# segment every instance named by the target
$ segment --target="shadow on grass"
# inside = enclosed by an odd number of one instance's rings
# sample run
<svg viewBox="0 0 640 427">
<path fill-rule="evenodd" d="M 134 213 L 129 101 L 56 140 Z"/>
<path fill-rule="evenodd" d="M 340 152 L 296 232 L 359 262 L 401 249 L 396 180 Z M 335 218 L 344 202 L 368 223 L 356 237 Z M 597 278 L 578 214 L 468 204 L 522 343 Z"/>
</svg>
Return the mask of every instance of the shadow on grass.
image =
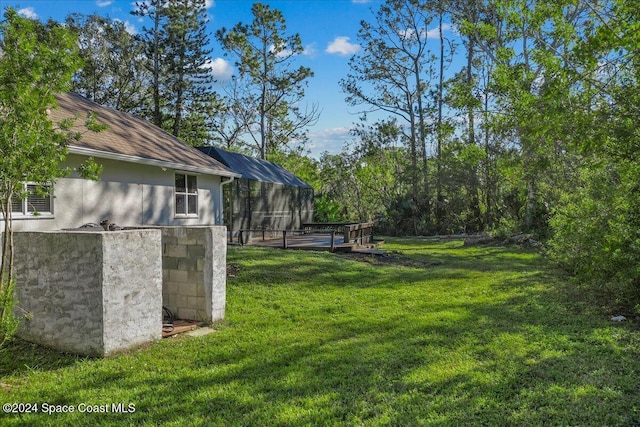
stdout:
<svg viewBox="0 0 640 427">
<path fill-rule="evenodd" d="M 401 251 L 402 255 L 411 259 L 434 263 L 452 268 L 457 268 L 478 271 L 511 271 L 515 269 L 530 268 L 534 265 L 536 252 L 530 249 L 516 247 L 486 246 L 464 247 L 461 242 L 449 242 L 444 249 L 438 247 L 444 245 L 431 244 L 428 250 L 420 248 L 403 247 Z"/>
<path fill-rule="evenodd" d="M 425 242 L 413 243 L 414 247 L 405 244 L 400 251 L 394 250 L 386 256 L 315 253 L 311 254 L 270 248 L 235 248 L 229 258 L 234 259 L 236 253 L 243 261 L 239 274 L 240 281 L 247 280 L 251 276 L 258 278 L 263 285 L 279 285 L 283 283 L 305 282 L 307 286 L 337 286 L 364 287 L 392 285 L 396 283 L 411 283 L 438 279 L 459 280 L 467 279 L 478 273 L 528 271 L 540 265 L 534 251 L 525 249 L 498 247 L 481 247 L 471 248 L 463 247 L 461 242 L 448 242 L 444 245 L 431 242 L 427 250 L 419 245 Z M 394 271 L 388 267 L 397 267 Z"/>
<path fill-rule="evenodd" d="M 53 370 L 70 366 L 81 360 L 88 359 L 85 357 L 69 354 L 64 354 L 54 350 L 24 341 L 18 338 L 15 338 L 4 347 L 0 349 L 0 377 L 36 371 L 46 371 Z"/>
<path fill-rule="evenodd" d="M 596 338 L 593 333 L 604 328 L 600 321 L 585 325 L 579 317 L 562 323 L 562 301 L 556 300 L 557 309 L 530 304 L 526 293 L 500 302 L 466 306 L 467 316 L 464 320 L 435 322 L 399 315 L 384 319 L 327 319 L 322 331 L 304 331 L 304 325 L 282 330 L 276 324 L 257 335 L 240 329 L 201 340 L 183 340 L 184 352 L 172 365 L 151 371 L 140 365 L 142 375 L 134 377 L 109 365 L 90 374 L 81 374 L 73 387 L 48 394 L 57 403 L 76 402 L 99 393 L 106 398 L 121 389 L 129 390 L 126 398 L 138 403 L 136 413 L 128 416 L 127 421 L 169 423 L 244 425 L 343 425 L 366 424 L 415 425 L 635 425 L 640 419 L 637 412 L 638 391 L 634 381 L 637 353 L 622 358 L 618 348 Z M 78 415 L 69 419 L 105 423 L 104 418 L 97 415 Z M 439 308 L 444 312 L 461 306 L 445 304 Z M 520 290 L 522 283 L 503 284 Z M 551 292 L 543 299 L 558 297 Z"/>
<path fill-rule="evenodd" d="M 126 422 L 183 425 L 548 425 L 637 425 L 640 421 L 640 393 L 635 376 L 639 368 L 640 336 L 627 325 L 612 325 L 604 319 L 585 315 L 567 290 L 565 282 L 536 256 L 497 249 L 469 254 L 461 250 L 462 261 L 448 250 L 443 254 L 415 251 L 415 257 L 439 257 L 443 266 L 432 269 L 397 266 L 374 266 L 329 255 L 305 255 L 261 250 L 232 253 L 230 261 L 241 264 L 237 278 L 229 281 L 229 328 L 203 338 L 167 340 L 142 352 L 97 362 L 89 369 L 67 371 L 64 386 L 54 388 L 36 385 L 25 395 L 38 396 L 60 404 L 87 401 L 127 401 L 136 403 L 136 413 L 127 415 Z M 59 419 L 31 417 L 24 420 L 44 424 L 58 420 L 108 426 L 116 417 L 75 413 Z M 457 280 L 470 277 L 476 280 L 458 285 Z M 480 264 L 495 260 L 497 265 L 490 268 Z"/>
</svg>

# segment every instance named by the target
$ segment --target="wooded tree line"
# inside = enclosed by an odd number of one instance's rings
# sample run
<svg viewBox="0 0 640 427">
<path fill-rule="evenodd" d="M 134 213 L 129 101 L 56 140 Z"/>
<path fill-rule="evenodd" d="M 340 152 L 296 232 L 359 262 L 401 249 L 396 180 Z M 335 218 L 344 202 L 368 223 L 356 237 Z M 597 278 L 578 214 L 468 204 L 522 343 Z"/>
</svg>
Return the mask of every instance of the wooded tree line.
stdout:
<svg viewBox="0 0 640 427">
<path fill-rule="evenodd" d="M 303 107 L 304 88 L 313 71 L 296 63 L 303 46 L 298 34 L 288 34 L 284 15 L 259 2 L 252 6 L 253 20 L 207 35 L 205 0 L 151 0 L 137 4 L 134 13 L 146 21 L 141 33 L 132 37 L 122 23 L 97 16 L 69 15 L 66 26 L 78 34 L 83 66 L 73 79 L 75 90 L 100 103 L 144 117 L 193 145 L 210 143 L 279 161 L 312 184 L 316 191 L 317 220 L 376 220 L 378 232 L 397 235 L 471 232 L 532 233 L 547 242 L 548 253 L 566 268 L 607 289 L 625 290 L 619 294 L 639 302 L 640 266 L 638 136 L 640 13 L 634 0 L 390 0 L 372 4 L 372 19 L 362 20 L 357 38 L 362 50 L 350 59 L 350 71 L 340 83 L 348 103 L 362 108 L 362 117 L 354 126 L 352 142 L 336 155 L 325 153 L 319 161 L 288 147 L 292 141 L 305 142 L 307 126 L 317 120 L 318 106 Z M 208 41 L 213 35 L 236 62 L 237 75 L 223 91 L 212 86 Z"/>
<path fill-rule="evenodd" d="M 531 233 L 544 240 L 549 254 L 564 267 L 626 302 L 640 300 L 640 168 L 637 157 L 640 146 L 638 123 L 640 88 L 640 8 L 633 0 L 560 0 L 551 2 L 531 0 L 388 0 L 377 9 L 373 20 L 362 22 L 357 38 L 363 49 L 350 60 L 351 73 L 340 82 L 350 104 L 388 114 L 374 122 L 364 120 L 355 128 L 353 144 L 338 155 L 325 154 L 318 164 L 319 210 L 329 219 L 353 219 L 374 218 L 383 232 L 400 235 L 468 232 Z M 446 38 L 444 22 L 455 28 L 460 37 Z"/>
</svg>

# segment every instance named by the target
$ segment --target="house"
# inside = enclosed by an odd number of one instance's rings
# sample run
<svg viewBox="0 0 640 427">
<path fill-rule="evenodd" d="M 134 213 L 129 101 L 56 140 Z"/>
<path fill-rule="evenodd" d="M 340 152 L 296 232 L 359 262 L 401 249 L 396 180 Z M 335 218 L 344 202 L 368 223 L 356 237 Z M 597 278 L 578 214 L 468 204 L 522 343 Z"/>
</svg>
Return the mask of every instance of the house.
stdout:
<svg viewBox="0 0 640 427">
<path fill-rule="evenodd" d="M 15 315 L 31 314 L 21 321 L 18 337 L 63 351 L 92 355 L 107 355 L 162 337 L 164 310 L 182 319 L 209 322 L 224 318 L 226 302 L 226 229 L 223 225 L 222 188 L 238 175 L 216 160 L 185 144 L 145 120 L 98 105 L 74 93 L 57 95 L 58 108 L 50 110 L 53 123 L 78 116 L 74 130 L 83 135 L 69 146 L 69 154 L 63 166 L 72 170 L 71 174 L 52 183 L 50 194 L 45 196 L 36 193 L 34 184 L 24 183 L 30 193 L 26 200 L 15 199 L 13 207 L 14 244 L 17 306 Z M 104 167 L 98 182 L 82 178 L 78 169 L 89 156 Z M 106 219 L 126 228 L 116 232 L 77 228 L 88 223 L 98 224 Z M 88 112 L 95 113 L 97 121 L 109 127 L 101 133 L 90 132 L 82 125 Z"/>
<path fill-rule="evenodd" d="M 313 188 L 289 171 L 280 165 L 264 160 L 252 158 L 243 154 L 235 153 L 211 146 L 197 148 L 202 152 L 217 160 L 241 177 L 224 188 L 224 218 L 232 239 L 237 236 L 239 230 L 284 230 L 301 229 L 304 223 L 312 222 L 314 213 Z"/>
<path fill-rule="evenodd" d="M 43 197 L 35 193 L 35 186 L 25 182 L 31 194 L 26 200 L 15 199 L 13 209 L 14 231 L 39 231 L 75 228 L 87 223 L 98 223 L 105 219 L 122 226 L 146 226 L 153 225 L 174 226 L 219 225 L 223 224 L 222 186 L 232 181 L 237 174 L 216 160 L 187 145 L 149 122 L 125 113 L 101 106 L 75 93 L 65 93 L 57 96 L 58 107 L 49 113 L 55 124 L 64 119 L 78 116 L 74 129 L 83 133 L 81 139 L 71 144 L 65 166 L 72 170 L 70 175 L 55 182 L 49 196 Z M 98 181 L 83 180 L 78 171 L 79 166 L 90 156 L 104 167 Z M 84 119 L 89 111 L 95 113 L 97 121 L 108 126 L 108 130 L 98 133 L 84 129 Z"/>
</svg>

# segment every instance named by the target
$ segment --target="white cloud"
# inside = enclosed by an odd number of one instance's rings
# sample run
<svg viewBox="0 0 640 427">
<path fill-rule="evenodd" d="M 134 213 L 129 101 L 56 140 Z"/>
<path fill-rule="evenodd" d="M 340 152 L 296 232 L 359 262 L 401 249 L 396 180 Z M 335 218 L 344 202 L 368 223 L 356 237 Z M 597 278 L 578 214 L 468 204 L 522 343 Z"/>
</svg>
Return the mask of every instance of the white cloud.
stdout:
<svg viewBox="0 0 640 427">
<path fill-rule="evenodd" d="M 205 8 L 208 8 L 206 9 L 213 7 L 214 3 L 214 0 L 206 0 L 205 3 Z"/>
<path fill-rule="evenodd" d="M 99 7 L 105 7 L 111 5 L 113 2 L 113 0 L 96 0 L 96 5 Z"/>
<path fill-rule="evenodd" d="M 426 32 L 426 37 L 429 39 L 437 39 L 440 37 L 439 34 L 439 28 L 437 27 L 435 28 L 430 30 Z M 451 29 L 451 25 L 444 23 L 446 24 L 442 24 L 442 30 L 443 32 L 447 31 Z"/>
<path fill-rule="evenodd" d="M 314 58 L 317 56 L 318 51 L 314 42 L 313 44 L 306 45 L 303 50 L 302 54 L 309 57 Z"/>
<path fill-rule="evenodd" d="M 226 81 L 230 80 L 234 72 L 233 68 L 229 62 L 222 58 L 217 58 L 208 61 L 203 67 L 208 68 L 214 77 L 219 80 Z"/>
<path fill-rule="evenodd" d="M 402 31 L 398 34 L 401 39 L 406 40 L 413 38 L 415 37 L 416 31 L 413 29 L 407 29 L 403 31 Z M 422 39 L 422 34 L 421 37 Z"/>
<path fill-rule="evenodd" d="M 33 7 L 29 7 L 18 10 L 17 13 L 22 16 L 29 19 L 38 19 L 38 16 L 35 11 Z"/>
<path fill-rule="evenodd" d="M 301 53 L 303 55 L 311 57 L 315 57 L 317 54 L 317 49 L 315 48 L 315 44 L 311 43 L 313 44 L 306 45 Z M 279 58 L 286 58 L 294 55 L 292 50 L 286 48 L 286 45 L 283 45 L 281 49 L 277 52 L 276 56 Z M 275 50 L 275 45 L 272 44 L 269 48 L 269 52 L 273 53 Z"/>
<path fill-rule="evenodd" d="M 360 50 L 360 46 L 357 44 L 353 44 L 349 42 L 349 37 L 343 36 L 337 36 L 333 41 L 329 43 L 327 47 L 326 52 L 332 54 L 338 54 L 344 56 L 350 55 L 354 54 Z"/>
<path fill-rule="evenodd" d="M 115 22 L 119 22 L 123 23 L 125 31 L 131 35 L 135 35 L 137 34 L 137 30 L 135 26 L 129 22 L 127 21 L 123 21 L 119 19 L 114 19 Z"/>
<path fill-rule="evenodd" d="M 420 34 L 419 35 L 421 39 L 439 39 L 439 28 L 437 27 L 427 31 L 428 30 L 424 29 L 424 28 L 420 30 Z M 415 38 L 416 34 L 416 30 L 412 29 L 407 29 L 399 34 L 399 37 L 406 40 L 406 39 Z M 451 25 L 447 24 L 442 24 L 442 31 L 445 32 L 452 29 Z"/>
<path fill-rule="evenodd" d="M 365 4 L 370 2 L 372 0 L 352 0 L 352 3 L 361 4 Z"/>
<path fill-rule="evenodd" d="M 309 149 L 311 156 L 316 158 L 320 158 L 321 154 L 326 151 L 330 154 L 339 154 L 348 141 L 354 137 L 351 134 L 351 128 L 345 127 L 338 127 L 336 128 L 329 128 L 323 129 L 310 133 L 308 142 L 305 146 Z"/>
<path fill-rule="evenodd" d="M 286 48 L 286 44 L 282 42 L 281 48 L 275 55 L 279 58 L 285 58 L 289 57 L 293 55 L 293 53 L 291 50 Z M 275 50 L 275 44 L 274 46 L 273 44 L 269 46 L 269 52 L 274 54 Z"/>
</svg>

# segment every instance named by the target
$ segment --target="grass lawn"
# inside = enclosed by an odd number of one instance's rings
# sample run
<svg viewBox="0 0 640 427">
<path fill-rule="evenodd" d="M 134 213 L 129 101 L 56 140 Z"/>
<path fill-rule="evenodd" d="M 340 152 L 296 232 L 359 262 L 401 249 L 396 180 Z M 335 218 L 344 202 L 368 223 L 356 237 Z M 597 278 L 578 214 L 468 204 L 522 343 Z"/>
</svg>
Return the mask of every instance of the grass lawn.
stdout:
<svg viewBox="0 0 640 427">
<path fill-rule="evenodd" d="M 610 322 L 611 311 L 594 304 L 535 253 L 514 248 L 490 247 L 463 247 L 462 242 L 388 238 L 385 249 L 395 251 L 391 262 L 377 262 L 375 258 L 354 259 L 343 255 L 230 246 L 227 258 L 234 274 L 227 282 L 227 319 L 213 335 L 167 339 L 132 352 L 101 360 L 62 355 L 18 341 L 0 352 L 0 401 L 75 406 L 73 414 L 0 415 L 0 425 L 173 425 L 177 426 L 246 425 L 318 426 L 387 425 L 407 426 L 548 425 L 620 426 L 640 425 L 640 331 L 636 322 Z M 135 412 L 123 414 L 77 412 L 80 405 L 135 404 Z"/>
</svg>

